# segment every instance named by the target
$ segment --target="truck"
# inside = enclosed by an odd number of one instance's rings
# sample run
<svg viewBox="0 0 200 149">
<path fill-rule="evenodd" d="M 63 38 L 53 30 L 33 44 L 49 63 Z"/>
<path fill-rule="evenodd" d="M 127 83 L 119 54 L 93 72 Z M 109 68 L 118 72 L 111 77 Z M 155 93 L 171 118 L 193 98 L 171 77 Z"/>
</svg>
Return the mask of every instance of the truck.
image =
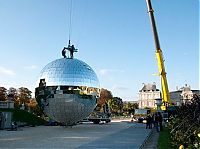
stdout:
<svg viewBox="0 0 200 149">
<path fill-rule="evenodd" d="M 92 122 L 95 124 L 99 124 L 101 122 L 107 123 L 111 122 L 111 114 L 110 109 L 107 103 L 103 104 L 105 105 L 97 104 L 97 105 L 91 114 L 85 119 L 84 120 Z"/>
<path fill-rule="evenodd" d="M 142 123 L 143 123 L 148 114 L 152 113 L 151 112 L 150 109 L 135 109 L 134 116 L 133 117 L 137 122 Z"/>
</svg>

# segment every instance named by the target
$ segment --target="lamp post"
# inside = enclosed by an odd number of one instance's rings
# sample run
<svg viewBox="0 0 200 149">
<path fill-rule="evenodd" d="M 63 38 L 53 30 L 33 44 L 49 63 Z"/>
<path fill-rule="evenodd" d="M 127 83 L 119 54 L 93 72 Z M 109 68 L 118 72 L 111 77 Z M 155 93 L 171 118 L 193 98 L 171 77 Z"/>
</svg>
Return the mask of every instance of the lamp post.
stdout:
<svg viewBox="0 0 200 149">
<path fill-rule="evenodd" d="M 155 99 L 155 103 L 157 106 L 157 110 L 158 112 L 161 111 L 162 99 L 163 98 L 157 98 Z"/>
</svg>

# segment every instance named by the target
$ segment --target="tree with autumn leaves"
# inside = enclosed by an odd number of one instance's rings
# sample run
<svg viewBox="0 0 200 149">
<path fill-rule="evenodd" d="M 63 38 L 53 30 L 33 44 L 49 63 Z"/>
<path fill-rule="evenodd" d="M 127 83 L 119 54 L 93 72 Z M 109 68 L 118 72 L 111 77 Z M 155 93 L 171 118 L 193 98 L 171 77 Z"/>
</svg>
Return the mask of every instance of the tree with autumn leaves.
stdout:
<svg viewBox="0 0 200 149">
<path fill-rule="evenodd" d="M 17 89 L 12 87 L 11 86 L 8 90 L 4 87 L 0 87 L 0 101 L 6 101 L 12 99 L 14 102 L 14 107 L 18 109 L 20 109 L 23 105 L 25 110 L 29 111 L 38 115 L 40 115 L 42 114 L 35 98 L 32 98 L 31 93 L 32 93 L 29 89 L 25 87 L 21 87 Z M 101 107 L 107 103 L 110 108 L 111 113 L 114 115 L 129 115 L 137 106 L 136 104 L 136 106 L 129 102 L 123 102 L 121 98 L 117 97 L 113 97 L 112 92 L 106 89 L 101 88 L 100 97 L 97 103 Z"/>
<path fill-rule="evenodd" d="M 36 114 L 40 113 L 39 110 L 37 103 L 35 99 L 36 98 L 32 98 L 31 93 L 32 93 L 29 89 L 25 87 L 21 87 L 17 89 L 13 87 L 10 87 L 8 90 L 4 87 L 0 87 L 0 101 L 5 101 L 12 100 L 14 103 L 14 108 L 20 109 L 23 105 L 24 106 L 24 110 L 26 110 Z"/>
<path fill-rule="evenodd" d="M 30 103 L 31 97 L 31 93 L 32 93 L 28 88 L 22 87 L 18 89 L 18 99 L 21 107 L 23 104 L 25 108 L 25 110 L 28 110 L 28 104 Z"/>
<path fill-rule="evenodd" d="M 104 105 L 106 102 L 110 108 L 112 114 L 115 115 L 129 115 L 134 112 L 134 109 L 137 108 L 138 108 L 138 104 L 129 102 L 123 102 L 121 98 L 117 97 L 113 97 L 112 92 L 106 89 L 104 89 L 102 88 L 100 93 L 100 97 L 98 101 L 99 106 L 100 105 Z"/>
<path fill-rule="evenodd" d="M 0 101 L 6 101 L 7 99 L 7 89 L 4 87 L 0 87 Z"/>
</svg>

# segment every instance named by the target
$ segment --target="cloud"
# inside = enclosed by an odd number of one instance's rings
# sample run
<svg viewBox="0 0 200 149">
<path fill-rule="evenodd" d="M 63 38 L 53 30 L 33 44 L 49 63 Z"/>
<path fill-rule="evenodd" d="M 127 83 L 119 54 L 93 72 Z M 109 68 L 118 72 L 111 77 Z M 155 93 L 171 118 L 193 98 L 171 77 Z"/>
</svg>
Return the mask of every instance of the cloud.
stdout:
<svg viewBox="0 0 200 149">
<path fill-rule="evenodd" d="M 0 76 L 1 74 L 4 75 L 15 75 L 16 73 L 14 71 L 0 66 Z"/>
<path fill-rule="evenodd" d="M 109 72 L 108 71 L 107 69 L 102 69 L 99 71 L 100 75 L 104 76 L 105 75 Z"/>
<path fill-rule="evenodd" d="M 112 87 L 113 90 L 118 91 L 124 91 L 131 90 L 127 87 L 115 85 Z"/>
<path fill-rule="evenodd" d="M 31 66 L 26 66 L 23 68 L 28 69 L 36 69 L 38 67 L 35 65 L 29 65 Z"/>
<path fill-rule="evenodd" d="M 134 96 L 133 93 L 132 89 L 128 87 L 121 85 L 114 85 L 112 88 L 112 92 L 114 97 L 119 97 L 123 99 L 125 101 L 137 100 L 137 97 Z"/>
<path fill-rule="evenodd" d="M 124 71 L 125 70 L 113 69 L 101 69 L 99 72 L 101 76 L 103 76 L 107 75 L 111 73 L 123 73 Z"/>
<path fill-rule="evenodd" d="M 9 89 L 11 87 L 17 88 L 16 87 L 18 84 L 15 82 L 9 83 L 5 82 L 7 83 L 2 82 L 4 83 L 1 82 L 0 86 L 2 87 L 6 87 L 4 88 Z"/>
</svg>

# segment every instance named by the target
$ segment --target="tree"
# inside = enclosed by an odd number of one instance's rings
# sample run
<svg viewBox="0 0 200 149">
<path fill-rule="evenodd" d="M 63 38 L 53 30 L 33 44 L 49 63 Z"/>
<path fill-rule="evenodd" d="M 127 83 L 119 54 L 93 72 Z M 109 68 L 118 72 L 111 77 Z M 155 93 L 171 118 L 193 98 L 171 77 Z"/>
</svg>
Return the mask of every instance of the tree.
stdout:
<svg viewBox="0 0 200 149">
<path fill-rule="evenodd" d="M 100 97 L 98 101 L 98 104 L 102 105 L 106 104 L 104 103 L 108 101 L 108 100 L 113 98 L 113 96 L 111 92 L 112 91 L 110 91 L 106 89 L 104 89 L 102 88 L 100 92 Z"/>
<path fill-rule="evenodd" d="M 185 147 L 190 148 L 197 148 L 199 149 L 200 147 L 200 142 L 198 134 L 199 136 L 200 134 L 200 100 L 199 96 L 195 94 L 191 100 L 185 103 L 181 106 L 176 109 L 175 115 L 172 115 L 169 121 L 168 125 L 170 130 L 171 130 L 170 134 L 173 141 L 171 143 L 175 146 L 177 147 L 181 145 L 182 143 Z"/>
<path fill-rule="evenodd" d="M 130 114 L 132 113 L 132 115 L 135 111 L 135 109 L 138 109 L 138 103 L 124 102 L 123 106 L 123 110 L 125 115 Z"/>
<path fill-rule="evenodd" d="M 109 99 L 108 102 L 107 101 L 109 108 L 110 106 L 111 113 L 117 115 L 118 113 L 118 106 L 117 101 L 112 98 L 113 99 Z"/>
<path fill-rule="evenodd" d="M 41 115 L 43 114 L 41 110 L 38 105 L 38 104 L 35 98 L 32 98 L 28 104 L 28 105 L 30 112 L 35 114 L 36 115 L 42 116 Z"/>
<path fill-rule="evenodd" d="M 28 88 L 22 87 L 18 89 L 18 96 L 19 104 L 21 107 L 23 103 L 25 107 L 25 110 L 29 109 L 28 108 L 28 104 L 30 101 L 31 97 L 31 93 L 32 93 Z"/>
<path fill-rule="evenodd" d="M 18 97 L 18 93 L 16 88 L 10 87 L 8 91 L 8 96 L 11 97 L 14 102 L 14 106 L 15 108 L 19 108 L 20 101 L 19 101 Z"/>
<path fill-rule="evenodd" d="M 113 98 L 116 102 L 117 106 L 117 113 L 121 115 L 123 112 L 123 102 L 121 98 L 119 97 L 115 97 Z"/>
<path fill-rule="evenodd" d="M 0 101 L 6 101 L 7 99 L 7 89 L 4 87 L 0 87 Z"/>
<path fill-rule="evenodd" d="M 108 101 L 107 102 L 110 108 L 112 114 L 117 115 L 121 115 L 123 112 L 123 103 L 122 99 L 118 97 L 113 97 L 115 98 L 108 99 Z"/>
</svg>

